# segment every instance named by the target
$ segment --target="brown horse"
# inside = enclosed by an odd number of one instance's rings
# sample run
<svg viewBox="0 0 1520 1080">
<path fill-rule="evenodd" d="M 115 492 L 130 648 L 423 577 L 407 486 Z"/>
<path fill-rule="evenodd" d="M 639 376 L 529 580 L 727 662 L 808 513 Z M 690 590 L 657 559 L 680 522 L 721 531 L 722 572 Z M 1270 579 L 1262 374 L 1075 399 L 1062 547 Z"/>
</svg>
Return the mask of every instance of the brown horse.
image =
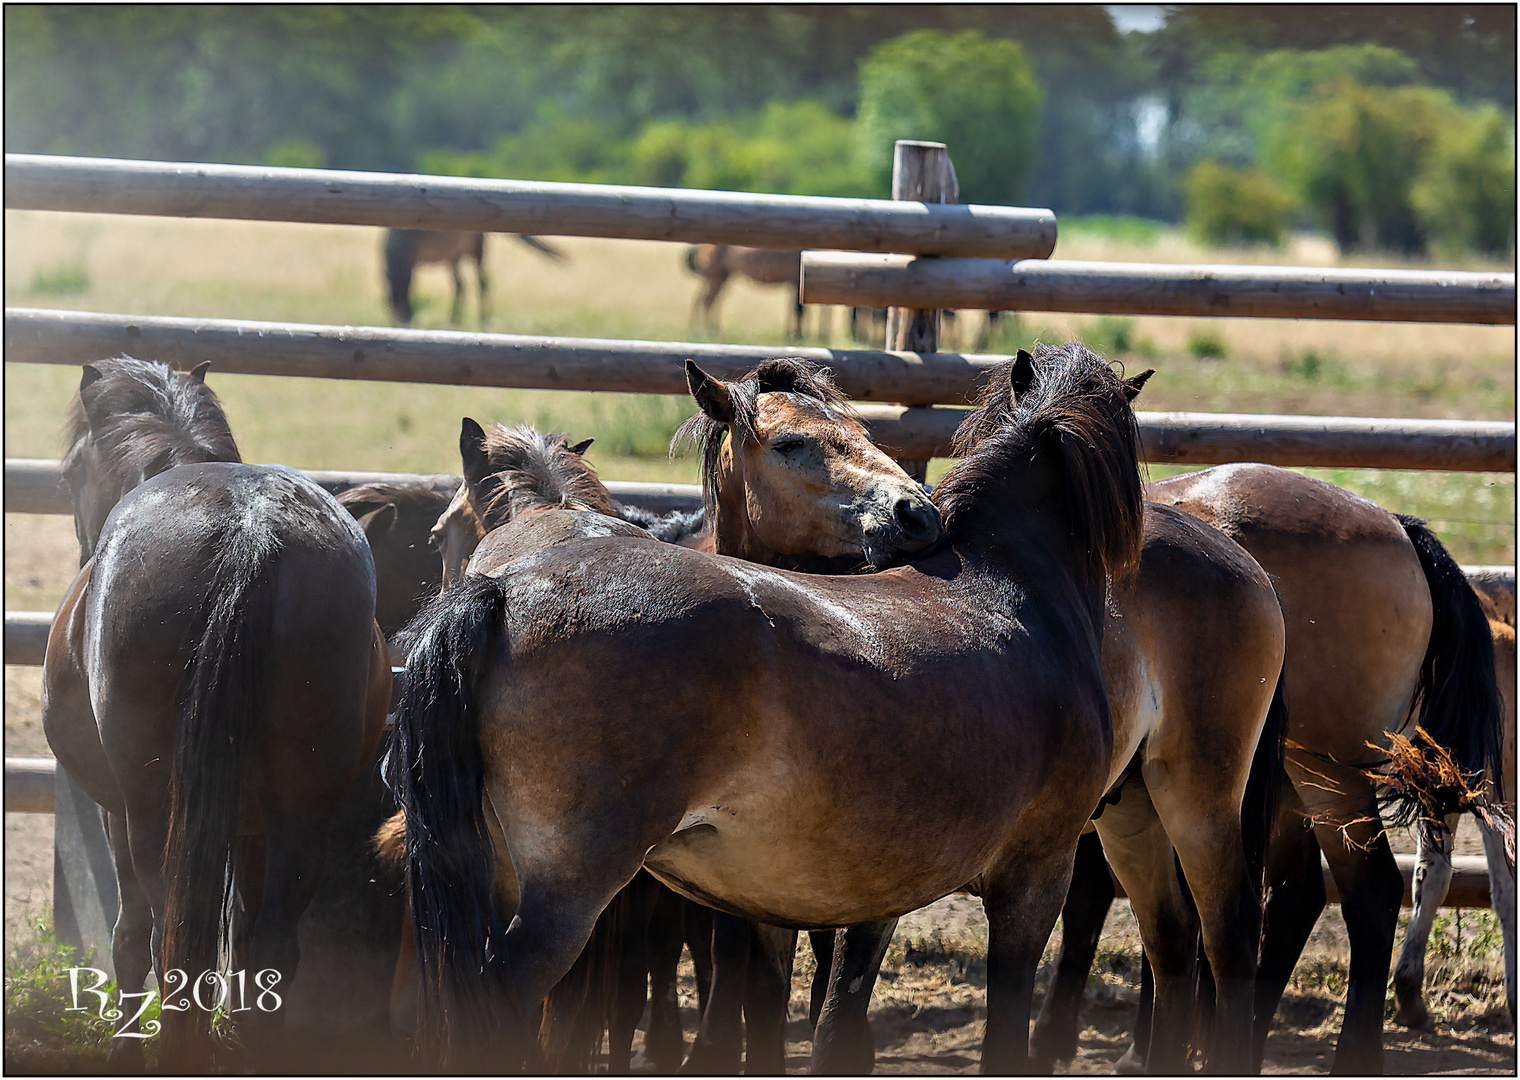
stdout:
<svg viewBox="0 0 1520 1080">
<path fill-rule="evenodd" d="M 703 279 L 703 286 L 693 303 L 690 322 L 696 323 L 699 309 L 709 331 L 716 332 L 717 324 L 712 310 L 731 276 L 740 275 L 758 284 L 787 286 L 791 290 L 794 306 L 790 335 L 795 341 L 803 337 L 803 305 L 800 299 L 801 251 L 794 250 L 706 244 L 689 247 L 685 261 L 689 270 Z"/>
<path fill-rule="evenodd" d="M 376 618 L 389 641 L 416 615 L 426 597 L 437 593 L 443 579 L 438 557 L 428 545 L 429 530 L 450 503 L 450 496 L 432 485 L 414 482 L 405 484 L 377 483 L 357 485 L 337 493 L 338 502 L 354 516 L 369 543 L 375 567 L 376 585 Z"/>
<path fill-rule="evenodd" d="M 389 654 L 374 616 L 374 570 L 362 532 L 330 495 L 292 470 L 243 465 L 216 399 L 203 384 L 204 365 L 183 376 L 162 365 L 121 358 L 86 366 L 71 417 L 64 472 L 72 493 L 83 565 L 55 617 L 43 668 L 43 724 L 59 763 L 105 811 L 122 902 L 112 945 L 119 987 L 139 992 L 152 962 L 164 997 L 160 1063 L 170 1071 L 203 1071 L 210 1065 L 209 1014 L 189 1001 L 205 987 L 230 996 L 230 976 L 219 974 L 233 887 L 245 902 L 234 945 L 236 964 L 259 990 L 290 984 L 299 956 L 295 927 L 322 873 L 329 822 L 351 781 L 371 758 L 382 732 L 390 689 Z M 255 1052 L 265 1051 L 282 1014 L 253 1010 L 247 1019 Z M 127 1037 L 116 1056 L 141 1059 L 138 1040 Z"/>
<path fill-rule="evenodd" d="M 1113 717 L 1114 747 L 1108 792 L 1094 826 L 1134 907 L 1146 952 L 1159 976 L 1151 1065 L 1160 1071 L 1181 1071 L 1185 1061 L 1198 935 L 1217 975 L 1218 1051 L 1212 1064 L 1226 1072 L 1247 1069 L 1267 834 L 1271 828 L 1286 718 L 1279 687 L 1284 651 L 1283 617 L 1269 579 L 1239 545 L 1185 513 L 1146 503 L 1139 573 L 1114 585 L 1103 630 L 1102 663 Z M 814 1068 L 826 1072 L 868 1072 L 873 1061 L 864 1012 L 890 928 L 849 928 L 842 945 L 857 958 L 840 960 L 814 1043 Z M 1009 381 L 992 385 L 956 436 L 957 452 L 970 453 L 1010 415 L 1053 350 L 1041 347 L 1034 356 L 1020 350 Z M 1190 903 L 1174 868 L 1179 864 L 1193 893 Z M 1149 371 L 1130 381 L 1137 391 Z"/>
<path fill-rule="evenodd" d="M 410 893 L 424 987 L 424 1034 L 454 1062 L 509 1064 L 531 1053 L 526 1018 L 583 947 L 599 912 L 642 864 L 680 893 L 776 926 L 825 926 L 896 917 L 977 878 L 989 913 L 993 965 L 985 1062 L 993 1070 L 1023 1063 L 1034 970 L 1059 908 L 1076 842 L 1108 779 L 1112 734 L 1098 653 L 1106 582 L 1133 569 L 1142 541 L 1136 430 L 1124 383 L 1098 359 L 1075 345 L 1042 371 L 1007 425 L 954 468 L 935 493 L 946 538 L 914 563 L 863 577 L 800 575 L 647 540 L 613 536 L 562 543 L 450 588 L 422 612 L 397 718 Z M 510 923 L 491 901 L 497 872 L 514 878 L 519 900 Z M 506 838 L 511 867 L 496 864 L 488 837 L 484 799 Z"/>
<path fill-rule="evenodd" d="M 1501 708 L 1493 673 L 1492 639 L 1482 605 L 1453 560 L 1422 522 L 1390 512 L 1341 488 L 1274 466 L 1247 464 L 1218 467 L 1149 484 L 1147 496 L 1199 516 L 1239 542 L 1272 574 L 1282 598 L 1287 631 L 1287 696 L 1292 705 L 1288 788 L 1272 841 L 1269 900 L 1256 999 L 1255 1056 L 1259 1066 L 1276 1005 L 1326 899 L 1319 860 L 1322 848 L 1340 893 L 1351 945 L 1350 977 L 1335 1070 L 1380 1072 L 1384 1002 L 1403 883 L 1382 828 L 1376 779 L 1364 767 L 1368 746 L 1417 723 L 1471 775 L 1496 777 Z M 1079 906 L 1085 917 L 1077 935 L 1085 940 L 1100 928 L 1108 900 Z M 1090 868 L 1078 874 L 1101 888 L 1100 869 Z"/>
<path fill-rule="evenodd" d="M 484 328 L 489 320 L 487 293 L 488 285 L 483 258 L 485 234 L 479 232 L 435 230 L 387 229 L 383 248 L 390 306 L 395 322 L 408 326 L 412 323 L 411 284 L 416 265 L 435 263 L 449 264 L 453 276 L 454 296 L 450 317 L 450 326 L 459 326 L 464 285 L 459 263 L 466 258 L 474 261 L 477 281 L 479 325 Z M 527 246 L 553 260 L 560 261 L 567 257 L 561 250 L 534 236 L 513 234 Z"/>
</svg>

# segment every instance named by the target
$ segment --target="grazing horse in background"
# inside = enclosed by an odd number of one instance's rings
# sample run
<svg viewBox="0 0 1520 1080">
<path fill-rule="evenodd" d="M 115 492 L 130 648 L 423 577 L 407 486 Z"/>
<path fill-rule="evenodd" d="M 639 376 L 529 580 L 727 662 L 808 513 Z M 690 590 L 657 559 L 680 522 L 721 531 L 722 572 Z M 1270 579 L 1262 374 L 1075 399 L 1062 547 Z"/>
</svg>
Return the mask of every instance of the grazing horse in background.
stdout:
<svg viewBox="0 0 1520 1080">
<path fill-rule="evenodd" d="M 1382 826 L 1377 778 L 1364 769 L 1368 742 L 1386 746 L 1387 735 L 1419 724 L 1468 776 L 1498 777 L 1501 703 L 1494 677 L 1494 646 L 1482 604 L 1454 561 L 1422 521 L 1390 512 L 1346 490 L 1273 465 L 1243 464 L 1216 467 L 1151 483 L 1146 496 L 1204 519 L 1238 542 L 1271 574 L 1281 596 L 1287 632 L 1286 682 L 1291 711 L 1288 779 L 1270 850 L 1269 887 L 1256 999 L 1255 1062 L 1259 1068 L 1276 1006 L 1325 901 L 1321 849 L 1337 883 L 1352 953 L 1345 1010 L 1334 1062 L 1337 1072 L 1380 1072 L 1386 986 L 1404 884 Z M 1079 865 L 1075 876 L 1097 892 L 1081 902 L 1069 902 L 1064 933 L 1082 941 L 1095 940 L 1113 895 L 1101 865 Z M 1075 1028 L 1046 1021 L 1076 1007 L 1075 997 L 1049 995 L 1034 1034 L 1045 1061 L 1069 1057 L 1074 1050 Z M 1130 1058 L 1145 1055 L 1138 1039 Z"/>
<path fill-rule="evenodd" d="M 395 322 L 409 326 L 413 317 L 410 293 L 414 268 L 418 265 L 432 263 L 448 263 L 453 275 L 454 295 L 450 318 L 450 326 L 459 326 L 464 285 L 459 263 L 466 258 L 473 260 L 476 268 L 479 325 L 484 329 L 489 319 L 487 296 L 488 283 L 483 260 L 485 234 L 480 232 L 439 230 L 387 229 L 383 249 L 390 307 Z M 566 257 L 563 251 L 535 236 L 514 234 L 518 240 L 554 261 L 563 261 Z"/>
<path fill-rule="evenodd" d="M 127 993 L 140 991 L 151 962 L 165 998 L 159 1065 L 168 1071 L 206 1071 L 212 1061 L 208 1012 L 189 1004 L 189 981 L 222 969 L 234 888 L 244 903 L 231 945 L 250 982 L 270 978 L 288 988 L 298 963 L 297 922 L 318 887 L 332 814 L 379 743 L 390 693 L 389 655 L 374 615 L 374 572 L 368 547 L 356 523 L 328 493 L 293 470 L 244 465 L 201 367 L 186 376 L 161 365 L 122 358 L 86 365 L 69 421 L 70 450 L 64 463 L 84 563 L 54 618 L 43 669 L 43 725 L 57 760 L 104 810 L 122 900 L 112 946 L 119 986 Z M 256 1053 L 267 1052 L 282 1016 L 254 1010 L 245 1021 L 245 1040 Z M 125 1065 L 141 1059 L 140 1043 L 128 1037 L 117 1057 Z"/>
<path fill-rule="evenodd" d="M 1287 719 L 1280 683 L 1284 652 L 1283 618 L 1269 578 L 1240 546 L 1200 521 L 1167 507 L 1146 503 L 1139 570 L 1113 587 L 1103 628 L 1102 663 L 1113 720 L 1113 753 L 1104 805 L 1094 816 L 1096 831 L 1135 910 L 1145 950 L 1159 975 L 1151 1066 L 1160 1071 L 1181 1071 L 1185 1065 L 1199 933 L 1217 979 L 1216 1049 L 1210 1066 L 1228 1073 L 1248 1068 L 1267 838 L 1273 825 Z M 892 925 L 845 930 L 814 1044 L 813 1069 L 824 1072 L 870 1072 L 873 1058 L 865 1011 Z M 1044 365 L 1061 355 L 1042 345 L 1033 356 L 1020 349 L 1008 380 L 991 383 L 956 436 L 956 453 L 966 455 L 1001 429 Z M 1175 872 L 1179 863 L 1193 894 L 1190 903 Z M 1151 373 L 1146 371 L 1127 383 L 1135 393 Z"/>
<path fill-rule="evenodd" d="M 396 718 L 411 897 L 422 973 L 424 1039 L 451 1063 L 512 1068 L 533 1053 L 526 1019 L 583 948 L 602 909 L 642 865 L 679 892 L 762 922 L 798 928 L 893 918 L 977 879 L 989 914 L 992 966 L 985 1068 L 1023 1066 L 1033 977 L 1070 873 L 1073 849 L 1107 782 L 1112 736 L 1098 650 L 1107 582 L 1134 569 L 1142 531 L 1137 431 L 1123 382 L 1098 358 L 1075 345 L 1040 376 L 1004 428 L 951 470 L 934 494 L 946 536 L 916 562 L 868 576 L 801 575 L 643 539 L 613 536 L 566 542 L 462 580 L 423 609 Z M 486 807 L 504 834 L 511 867 L 498 863 L 487 835 Z M 511 919 L 491 899 L 505 876 L 518 896 Z"/>
<path fill-rule="evenodd" d="M 1398 959 L 1394 967 L 1393 984 L 1398 1007 L 1394 1021 L 1408 1027 L 1426 1027 L 1430 1018 L 1422 993 L 1427 942 L 1436 915 L 1447 894 L 1452 876 L 1451 847 L 1459 816 L 1449 813 L 1435 819 L 1423 815 L 1417 830 L 1417 862 L 1412 888 L 1413 908 Z M 1504 709 L 1500 759 L 1501 773 L 1495 786 L 1511 821 L 1516 809 L 1516 702 L 1516 639 L 1514 627 L 1494 617 L 1497 613 L 1480 592 L 1490 617 L 1489 626 L 1493 638 L 1495 674 Z M 1515 1017 L 1516 942 L 1515 937 L 1515 873 L 1511 855 L 1498 834 L 1481 819 L 1479 823 L 1489 870 L 1491 904 L 1503 933 L 1506 995 L 1512 1024 Z"/>
<path fill-rule="evenodd" d="M 788 335 L 795 341 L 803 338 L 803 305 L 800 298 L 801 250 L 796 250 L 705 244 L 688 247 L 686 263 L 689 270 L 703 279 L 703 286 L 693 303 L 691 322 L 696 323 L 699 308 L 709 331 L 716 332 L 717 324 L 713 309 L 729 278 L 735 274 L 745 277 L 758 284 L 787 286 L 791 289 L 794 305 L 792 325 Z"/>
</svg>

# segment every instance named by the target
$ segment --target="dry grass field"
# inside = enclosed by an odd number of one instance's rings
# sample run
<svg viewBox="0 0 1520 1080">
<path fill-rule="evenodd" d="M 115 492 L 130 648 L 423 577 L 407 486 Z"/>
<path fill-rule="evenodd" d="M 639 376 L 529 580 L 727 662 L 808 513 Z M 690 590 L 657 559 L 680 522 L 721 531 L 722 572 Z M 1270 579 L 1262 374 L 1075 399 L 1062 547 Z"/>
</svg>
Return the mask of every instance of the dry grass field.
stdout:
<svg viewBox="0 0 1520 1080">
<path fill-rule="evenodd" d="M 1139 405 L 1150 409 L 1509 419 L 1516 413 L 1514 328 L 1273 320 L 1126 319 L 1038 314 L 1004 320 L 993 349 L 1079 337 L 1132 368 L 1157 368 Z M 379 229 L 5 212 L 5 298 L 7 306 L 384 326 Z M 246 460 L 317 468 L 456 472 L 458 418 L 527 423 L 598 439 L 589 457 L 608 478 L 695 481 L 694 463 L 664 455 L 669 433 L 691 410 L 686 399 L 220 375 L 207 357 Z M 732 283 L 720 306 L 722 332 L 712 336 L 687 324 L 697 282 L 686 272 L 681 245 L 578 239 L 557 240 L 570 260 L 552 263 L 507 238 L 492 238 L 487 248 L 493 300 L 491 329 L 515 333 L 783 344 L 789 300 L 782 290 Z M 884 1072 L 957 1072 L 975 1069 L 985 989 L 985 926 L 975 902 L 951 897 L 898 934 L 873 1008 Z M 1460 931 L 1446 916 L 1432 961 L 1436 1025 L 1426 1033 L 1388 1032 L 1391 1072 L 1513 1072 L 1515 1042 L 1502 1007 L 1502 971 L 1492 914 L 1467 912 Z M 1400 511 L 1426 516 L 1462 562 L 1514 563 L 1514 475 L 1310 470 Z M 1272 1073 L 1326 1070 L 1345 980 L 1344 928 L 1331 908 L 1301 966 L 1267 1067 Z M 8 610 L 51 610 L 74 573 L 72 524 L 64 518 L 5 515 L 5 605 Z M 1126 1046 L 1138 968 L 1133 920 L 1122 903 L 1104 940 L 1076 1071 L 1105 1071 Z M 7 976 L 38 944 L 30 916 L 45 916 L 51 897 L 51 818 L 7 814 L 5 851 Z M 63 411 L 79 380 L 76 368 L 5 365 L 5 456 L 57 457 Z M 1059 258 L 1186 262 L 1337 263 L 1328 244 L 1308 237 L 1282 252 L 1198 250 L 1170 233 L 1149 244 L 1119 243 L 1076 227 L 1057 249 Z M 43 754 L 36 669 L 6 667 L 6 754 Z M 446 324 L 450 290 L 446 270 L 421 269 L 415 286 L 421 327 Z M 808 313 L 809 344 L 849 345 L 846 310 Z M 802 951 L 790 1035 L 798 1068 L 806 1051 L 805 986 L 811 960 Z M 982 317 L 960 319 L 955 332 L 968 344 Z M 476 325 L 472 291 L 464 325 Z M 1465 832 L 1461 851 L 1478 851 Z"/>
</svg>

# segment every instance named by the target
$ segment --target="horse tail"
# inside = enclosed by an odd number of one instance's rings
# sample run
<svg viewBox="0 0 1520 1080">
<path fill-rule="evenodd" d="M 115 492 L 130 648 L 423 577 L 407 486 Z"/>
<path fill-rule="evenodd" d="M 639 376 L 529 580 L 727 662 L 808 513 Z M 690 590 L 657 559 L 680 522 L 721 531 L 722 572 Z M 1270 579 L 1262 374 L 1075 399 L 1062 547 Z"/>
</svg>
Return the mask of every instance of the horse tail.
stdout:
<svg viewBox="0 0 1520 1080">
<path fill-rule="evenodd" d="M 420 238 L 418 231 L 402 229 L 389 229 L 386 234 L 384 250 L 390 309 L 396 322 L 409 326 L 413 315 L 410 300 L 410 293 L 416 255 Z"/>
<path fill-rule="evenodd" d="M 564 261 L 568 259 L 568 255 L 564 250 L 553 245 L 539 237 L 525 234 L 515 234 L 519 241 L 536 251 L 555 261 Z"/>
<path fill-rule="evenodd" d="M 506 592 L 498 579 L 470 574 L 430 601 L 407 628 L 415 640 L 407 659 L 404 689 L 396 711 L 395 733 L 400 786 L 399 799 L 405 815 L 406 877 L 421 979 L 421 1037 L 446 1054 L 453 1041 L 488 1039 L 494 1027 L 492 1003 L 503 994 L 506 973 L 505 926 L 493 898 L 495 859 L 483 808 L 485 768 L 478 740 L 479 715 L 473 687 L 495 641 L 504 610 Z"/>
<path fill-rule="evenodd" d="M 1268 846 L 1277 816 L 1284 775 L 1289 715 L 1286 700 L 1286 667 L 1280 671 L 1262 731 L 1259 737 L 1248 776 L 1241 809 L 1242 838 L 1247 868 L 1254 886 L 1265 902 Z"/>
<path fill-rule="evenodd" d="M 185 670 L 169 791 L 168 830 L 164 852 L 167 891 L 160 948 L 160 970 L 181 969 L 192 981 L 204 972 L 217 971 L 230 926 L 233 881 L 231 853 L 237 830 L 244 760 L 267 701 L 262 679 L 273 626 L 273 585 L 269 569 L 278 545 L 267 530 L 227 529 L 218 539 L 213 577 L 191 663 Z M 164 1061 L 176 1061 L 209 1026 L 209 1014 L 192 1007 L 184 1025 L 164 1026 Z"/>
<path fill-rule="evenodd" d="M 1431 742 L 1449 750 L 1457 765 L 1473 779 L 1499 777 L 1502 705 L 1494 669 L 1492 634 L 1482 604 L 1457 563 L 1422 520 L 1408 515 L 1396 515 L 1413 545 L 1428 583 L 1432 604 L 1432 628 L 1410 712 Z"/>
<path fill-rule="evenodd" d="M 706 273 L 705 269 L 699 265 L 698 258 L 700 250 L 700 245 L 689 245 L 685 255 L 685 262 L 689 271 L 695 275 L 702 276 Z"/>
</svg>

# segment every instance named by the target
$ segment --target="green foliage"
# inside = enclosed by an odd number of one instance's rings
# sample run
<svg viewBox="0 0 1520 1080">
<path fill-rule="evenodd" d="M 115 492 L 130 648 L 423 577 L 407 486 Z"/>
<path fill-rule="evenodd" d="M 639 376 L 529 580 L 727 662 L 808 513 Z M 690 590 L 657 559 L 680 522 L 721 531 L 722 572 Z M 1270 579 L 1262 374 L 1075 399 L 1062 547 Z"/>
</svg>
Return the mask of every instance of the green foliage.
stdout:
<svg viewBox="0 0 1520 1080">
<path fill-rule="evenodd" d="M 264 156 L 264 164 L 273 167 L 308 168 L 323 168 L 326 163 L 326 154 L 322 147 L 308 139 L 298 139 L 286 140 L 269 149 Z"/>
<path fill-rule="evenodd" d="M 1135 322 L 1133 318 L 1113 316 L 1101 316 L 1094 322 L 1085 336 L 1087 345 L 1105 357 L 1117 354 L 1127 354 L 1134 350 L 1136 344 L 1135 333 Z"/>
<path fill-rule="evenodd" d="M 1164 222 L 1138 216 L 1114 214 L 1063 215 L 1058 223 L 1060 238 L 1069 240 L 1080 239 L 1106 240 L 1121 244 L 1129 244 L 1142 246 L 1155 244 L 1166 235 L 1168 227 Z"/>
<path fill-rule="evenodd" d="M 105 1051 L 113 1032 L 111 1023 L 100 1018 L 96 1009 L 71 1011 L 69 967 L 90 965 L 94 952 L 81 960 L 75 949 L 55 939 L 49 915 L 29 919 L 29 930 L 36 935 L 23 946 L 13 946 L 6 954 L 4 984 L 7 1057 L 14 1046 L 63 1046 L 69 1053 L 93 1055 Z M 106 986 L 114 1001 L 115 983 Z M 85 1000 L 93 1003 L 98 999 L 87 994 Z"/>
<path fill-rule="evenodd" d="M 30 293 L 37 296 L 66 296 L 83 294 L 90 290 L 90 275 L 83 262 L 72 261 L 34 272 L 30 280 L 29 289 Z"/>
<path fill-rule="evenodd" d="M 1186 229 L 1193 238 L 1204 244 L 1231 245 L 1263 243 L 1275 246 L 1281 242 L 1294 201 L 1278 189 L 1270 177 L 1258 169 L 1232 169 L 1212 159 L 1204 159 L 1195 165 L 1184 180 L 1187 203 Z"/>
<path fill-rule="evenodd" d="M 890 191 L 893 143 L 900 138 L 946 142 L 954 161 L 963 202 L 1018 204 L 1030 173 L 1044 93 L 1017 41 L 993 40 L 972 29 L 956 33 L 920 29 L 875 48 L 860 66 L 858 139 L 863 166 L 869 171 L 877 194 L 884 196 Z"/>
<path fill-rule="evenodd" d="M 1473 250 L 1502 256 L 1515 250 L 1515 128 L 1512 120 L 1490 105 L 1449 118 L 1437 134 L 1434 150 L 1411 187 L 1410 198 L 1419 223 L 1438 248 L 1450 254 Z"/>
<path fill-rule="evenodd" d="M 1224 359 L 1227 355 L 1227 347 L 1222 336 L 1216 328 L 1203 326 L 1195 328 L 1190 334 L 1187 345 L 1188 353 L 1197 359 Z"/>
</svg>

